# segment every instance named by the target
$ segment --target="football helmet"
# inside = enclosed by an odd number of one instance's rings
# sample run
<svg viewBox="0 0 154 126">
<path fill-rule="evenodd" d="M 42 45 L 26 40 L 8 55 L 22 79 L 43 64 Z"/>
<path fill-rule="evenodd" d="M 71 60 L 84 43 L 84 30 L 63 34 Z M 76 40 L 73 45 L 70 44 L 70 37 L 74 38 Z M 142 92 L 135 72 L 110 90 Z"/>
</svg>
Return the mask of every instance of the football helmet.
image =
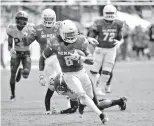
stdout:
<svg viewBox="0 0 154 126">
<path fill-rule="evenodd" d="M 112 5 L 106 5 L 103 10 L 103 15 L 105 20 L 109 21 L 113 21 L 116 17 L 117 11 L 116 7 Z"/>
<path fill-rule="evenodd" d="M 22 27 L 26 25 L 28 21 L 28 14 L 24 11 L 20 11 L 16 13 L 15 19 L 17 26 L 18 26 Z"/>
<path fill-rule="evenodd" d="M 43 9 L 42 16 L 42 23 L 45 27 L 49 27 L 49 28 L 53 26 L 55 24 L 56 20 L 56 16 L 55 12 L 51 9 L 45 9 L 44 11 Z"/>
<path fill-rule="evenodd" d="M 77 40 L 78 32 L 77 28 L 74 22 L 70 20 L 65 20 L 61 22 L 60 31 L 60 35 L 63 40 L 64 41 L 68 43 L 73 43 Z"/>
</svg>

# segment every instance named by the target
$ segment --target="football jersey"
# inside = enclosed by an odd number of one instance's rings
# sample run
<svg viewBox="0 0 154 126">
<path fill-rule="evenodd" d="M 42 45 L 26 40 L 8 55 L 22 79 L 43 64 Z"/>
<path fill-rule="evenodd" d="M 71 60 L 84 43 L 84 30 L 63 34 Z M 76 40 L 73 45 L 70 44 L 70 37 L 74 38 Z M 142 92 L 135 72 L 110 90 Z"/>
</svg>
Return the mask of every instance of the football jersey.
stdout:
<svg viewBox="0 0 154 126">
<path fill-rule="evenodd" d="M 43 24 L 36 25 L 34 28 L 36 33 L 35 34 L 35 38 L 39 44 L 40 46 L 41 51 L 40 49 L 41 53 L 46 47 L 47 46 L 47 42 L 48 42 L 50 38 L 52 38 L 58 34 L 59 34 L 59 32 L 60 22 L 56 22 L 54 26 L 50 28 L 46 28 Z"/>
<path fill-rule="evenodd" d="M 21 31 L 19 30 L 18 29 L 16 24 L 12 24 L 8 26 L 6 30 L 7 34 L 13 37 L 14 41 L 14 45 L 13 45 L 16 51 L 29 51 L 29 46 L 25 46 L 27 45 L 23 42 L 23 38 L 25 34 L 30 34 L 32 30 L 33 32 L 34 28 L 33 29 L 34 25 L 32 24 L 30 24 L 28 23 Z"/>
<path fill-rule="evenodd" d="M 115 19 L 117 20 L 115 20 L 110 24 L 105 21 L 105 19 L 97 19 L 99 20 L 95 20 L 92 27 L 91 28 L 95 31 L 98 36 L 98 40 L 99 44 L 98 47 L 107 48 L 111 48 L 115 46 L 112 43 L 114 40 L 115 39 L 119 40 L 119 34 L 121 31 L 123 26 L 123 22 L 119 20 Z"/>
<path fill-rule="evenodd" d="M 76 49 L 81 50 L 84 52 L 87 50 L 88 46 L 88 42 L 84 36 L 81 36 L 79 35 L 75 43 L 70 44 L 66 46 L 61 38 L 57 37 L 51 40 L 48 47 L 49 47 L 52 52 L 53 53 L 57 54 L 57 57 L 61 67 L 63 73 L 64 72 L 73 72 L 81 70 L 83 67 L 82 62 L 81 62 L 77 59 L 72 58 L 71 53 L 75 54 L 76 53 L 77 53 Z"/>
</svg>

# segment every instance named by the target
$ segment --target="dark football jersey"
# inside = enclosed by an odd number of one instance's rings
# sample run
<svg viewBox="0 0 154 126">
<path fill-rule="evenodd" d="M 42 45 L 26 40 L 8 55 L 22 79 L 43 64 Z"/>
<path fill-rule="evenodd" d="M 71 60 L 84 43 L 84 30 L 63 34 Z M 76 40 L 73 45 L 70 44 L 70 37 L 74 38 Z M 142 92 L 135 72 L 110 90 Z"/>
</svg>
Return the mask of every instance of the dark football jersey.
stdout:
<svg viewBox="0 0 154 126">
<path fill-rule="evenodd" d="M 47 44 L 50 39 L 51 38 L 52 38 L 57 35 L 59 34 L 59 32 L 60 22 L 56 22 L 54 26 L 50 28 L 46 28 L 43 24 L 37 25 L 34 27 L 36 34 L 35 32 L 35 37 L 40 46 L 41 52 L 47 47 Z"/>
<path fill-rule="evenodd" d="M 85 53 L 88 47 L 88 42 L 84 36 L 81 36 L 79 35 L 75 43 L 69 44 L 70 45 L 65 45 L 62 39 L 58 37 L 56 37 L 50 41 L 50 45 L 49 43 L 48 47 L 52 51 L 48 53 L 54 53 L 56 54 L 62 70 L 62 72 L 73 72 L 81 70 L 83 67 L 82 62 L 77 59 L 72 58 L 71 53 L 75 54 L 76 53 L 77 53 L 76 49 L 81 50 Z"/>
<path fill-rule="evenodd" d="M 95 20 L 91 28 L 93 29 L 98 36 L 98 40 L 99 44 L 98 47 L 107 48 L 111 48 L 115 46 L 112 44 L 114 40 L 115 39 L 119 40 L 119 34 L 121 31 L 123 26 L 123 22 L 119 20 L 115 20 L 111 23 L 106 22 L 105 19 L 97 19 L 99 20 Z"/>
</svg>

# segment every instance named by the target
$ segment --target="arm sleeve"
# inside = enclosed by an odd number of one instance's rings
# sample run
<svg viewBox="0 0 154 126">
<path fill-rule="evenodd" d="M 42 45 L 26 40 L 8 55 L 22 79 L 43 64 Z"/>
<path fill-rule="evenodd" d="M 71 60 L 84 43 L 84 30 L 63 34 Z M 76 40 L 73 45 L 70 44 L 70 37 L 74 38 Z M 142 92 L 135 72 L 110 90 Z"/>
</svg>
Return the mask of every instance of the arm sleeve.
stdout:
<svg viewBox="0 0 154 126">
<path fill-rule="evenodd" d="M 8 48 L 9 52 L 10 50 L 13 46 L 13 37 L 9 35 L 8 36 Z"/>
<path fill-rule="evenodd" d="M 39 64 L 39 70 L 42 71 L 44 70 L 45 64 L 45 59 L 50 57 L 53 53 L 52 49 L 49 47 L 47 47 L 42 53 L 41 57 L 40 55 Z"/>
</svg>

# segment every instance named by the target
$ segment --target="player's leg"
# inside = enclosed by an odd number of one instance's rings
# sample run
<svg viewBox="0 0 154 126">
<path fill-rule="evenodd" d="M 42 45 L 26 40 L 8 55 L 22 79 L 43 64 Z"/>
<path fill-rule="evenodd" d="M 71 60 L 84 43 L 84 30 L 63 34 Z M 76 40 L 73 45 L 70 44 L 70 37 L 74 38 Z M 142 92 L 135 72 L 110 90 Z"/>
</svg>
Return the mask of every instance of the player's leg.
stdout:
<svg viewBox="0 0 154 126">
<path fill-rule="evenodd" d="M 100 76 L 99 83 L 100 86 L 105 85 L 105 89 L 106 93 L 109 93 L 110 91 L 111 85 L 106 85 L 108 80 L 109 80 L 110 76 L 114 66 L 116 55 L 116 47 L 112 48 L 107 50 L 109 51 L 107 52 L 105 57 L 104 60 L 102 70 L 102 72 Z"/>
<path fill-rule="evenodd" d="M 10 100 L 14 101 L 15 99 L 15 83 L 16 73 L 18 68 L 20 64 L 20 59 L 17 57 L 13 58 L 11 58 L 11 63 L 10 61 L 11 69 L 11 76 L 10 81 L 11 95 Z"/>
<path fill-rule="evenodd" d="M 19 82 L 21 78 L 21 74 L 23 77 L 24 78 L 26 78 L 24 79 L 28 78 L 28 77 L 30 73 L 31 67 L 31 63 L 30 52 L 25 52 L 27 53 L 23 55 L 25 56 L 22 57 L 22 62 L 23 68 L 20 68 L 18 71 L 16 79 L 16 82 Z"/>
<path fill-rule="evenodd" d="M 65 114 L 69 113 L 70 114 L 76 112 L 78 108 L 79 102 L 77 94 L 76 95 L 73 91 L 69 90 L 67 92 L 63 93 L 63 95 L 67 95 L 69 97 L 70 107 L 70 108 L 63 110 L 60 111 L 61 114 Z"/>
<path fill-rule="evenodd" d="M 98 95 L 104 95 L 104 93 L 97 88 L 97 84 L 99 77 L 99 70 L 101 69 L 104 56 L 103 51 L 101 48 L 96 48 L 94 51 L 93 55 L 94 61 L 94 63 L 91 67 L 90 73 L 90 77 L 94 86 L 94 89 L 97 90 L 96 93 Z"/>
<path fill-rule="evenodd" d="M 80 81 L 76 75 L 79 75 L 81 76 L 86 73 L 78 72 L 71 73 L 73 72 L 69 73 L 64 73 L 64 79 L 68 87 L 77 94 L 79 98 L 81 103 L 87 106 L 99 115 L 100 115 L 100 117 L 103 123 L 104 123 L 108 120 L 107 119 L 103 113 L 99 110 L 92 100 L 86 93 L 84 90 Z"/>
<path fill-rule="evenodd" d="M 103 109 L 118 105 L 119 106 L 121 110 L 125 110 L 126 108 L 126 104 L 127 98 L 125 97 L 121 97 L 120 99 L 110 100 L 109 99 L 105 99 L 99 100 L 99 101 L 98 105 L 99 109 L 103 110 Z"/>
</svg>

